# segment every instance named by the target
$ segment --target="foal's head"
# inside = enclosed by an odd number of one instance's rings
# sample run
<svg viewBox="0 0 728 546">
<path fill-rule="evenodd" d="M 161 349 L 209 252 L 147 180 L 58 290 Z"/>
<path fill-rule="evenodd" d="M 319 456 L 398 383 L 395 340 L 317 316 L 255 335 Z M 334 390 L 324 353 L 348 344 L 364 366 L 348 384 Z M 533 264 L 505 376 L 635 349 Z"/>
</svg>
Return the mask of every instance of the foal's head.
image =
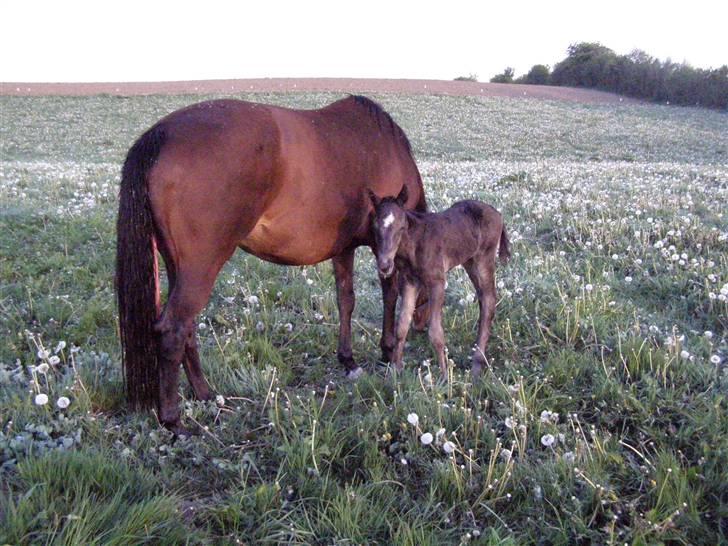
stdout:
<svg viewBox="0 0 728 546">
<path fill-rule="evenodd" d="M 375 251 L 377 258 L 377 265 L 379 273 L 385 278 L 391 276 L 394 270 L 394 259 L 403 235 L 407 227 L 407 219 L 404 207 L 408 196 L 407 187 L 404 185 L 398 196 L 379 198 L 369 189 L 369 197 L 375 209 L 375 218 L 373 224 L 373 230 L 375 242 Z"/>
</svg>

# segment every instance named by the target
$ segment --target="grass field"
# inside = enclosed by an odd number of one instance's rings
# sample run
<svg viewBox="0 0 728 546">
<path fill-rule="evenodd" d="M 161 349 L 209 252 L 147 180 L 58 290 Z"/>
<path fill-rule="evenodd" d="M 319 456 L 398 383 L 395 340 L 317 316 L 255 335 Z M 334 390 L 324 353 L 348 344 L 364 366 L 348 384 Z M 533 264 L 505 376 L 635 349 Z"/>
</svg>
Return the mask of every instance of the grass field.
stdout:
<svg viewBox="0 0 728 546">
<path fill-rule="evenodd" d="M 450 273 L 444 326 L 454 369 L 449 383 L 433 382 L 427 337 L 411 335 L 404 373 L 390 376 L 377 362 L 381 305 L 372 256 L 365 248 L 357 254 L 354 352 L 369 372 L 356 383 L 346 382 L 336 362 L 337 315 L 331 265 L 283 269 L 238 252 L 224 269 L 200 322 L 200 343 L 206 374 L 221 397 L 209 404 L 192 401 L 185 382 L 185 424 L 201 431 L 197 437 L 173 439 L 151 415 L 127 414 L 123 400 L 113 287 L 117 183 L 124 154 L 138 134 L 162 115 L 193 100 L 189 97 L 134 97 L 42 98 L 0 97 L 0 544 L 281 543 L 318 544 L 719 544 L 728 541 L 728 120 L 724 112 L 642 105 L 585 105 L 544 101 L 387 95 L 376 97 L 410 135 L 432 209 L 440 209 L 461 198 L 485 199 L 503 212 L 512 240 L 513 261 L 498 270 L 499 302 L 488 355 L 491 366 L 477 384 L 470 380 L 468 360 L 478 318 L 473 291 L 462 270 Z M 337 97 L 324 94 L 250 95 L 254 100 L 306 107 L 322 106 Z"/>
</svg>

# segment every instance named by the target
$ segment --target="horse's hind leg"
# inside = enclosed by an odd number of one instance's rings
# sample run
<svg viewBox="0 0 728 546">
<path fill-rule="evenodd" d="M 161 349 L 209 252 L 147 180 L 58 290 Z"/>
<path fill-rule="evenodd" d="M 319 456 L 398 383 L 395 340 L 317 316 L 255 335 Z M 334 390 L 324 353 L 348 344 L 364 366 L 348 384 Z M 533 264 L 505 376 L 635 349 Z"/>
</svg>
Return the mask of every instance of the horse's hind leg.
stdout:
<svg viewBox="0 0 728 546">
<path fill-rule="evenodd" d="M 202 371 L 199 355 L 196 333 L 197 329 L 193 322 L 192 328 L 185 343 L 185 354 L 183 360 L 183 366 L 195 396 L 199 400 L 207 400 L 211 399 L 211 394 L 209 386 Z M 158 245 L 166 266 L 170 296 L 176 286 L 177 273 L 175 265 L 168 252 L 163 242 Z"/>
<path fill-rule="evenodd" d="M 159 353 L 160 369 L 160 385 L 159 420 L 166 427 L 176 432 L 185 432 L 180 423 L 179 395 L 178 390 L 180 365 L 185 357 L 193 356 L 185 366 L 192 371 L 191 380 L 196 396 L 210 392 L 202 374 L 196 349 L 190 349 L 189 344 L 195 333 L 195 318 L 207 303 L 217 274 L 225 259 L 211 266 L 199 263 L 190 267 L 180 266 L 168 301 L 156 327 L 160 337 Z"/>
<path fill-rule="evenodd" d="M 202 371 L 198 348 L 197 337 L 196 332 L 197 328 L 193 321 L 193 325 L 185 346 L 185 357 L 183 361 L 183 366 L 186 374 L 191 386 L 196 399 L 201 400 L 211 400 L 213 397 L 208 383 Z"/>
<path fill-rule="evenodd" d="M 480 311 L 478 325 L 478 332 L 472 360 L 472 373 L 474 377 L 479 375 L 485 362 L 485 351 L 491 332 L 491 327 L 495 312 L 496 300 L 495 275 L 495 250 L 474 257 L 463 264 L 476 290 Z"/>
</svg>

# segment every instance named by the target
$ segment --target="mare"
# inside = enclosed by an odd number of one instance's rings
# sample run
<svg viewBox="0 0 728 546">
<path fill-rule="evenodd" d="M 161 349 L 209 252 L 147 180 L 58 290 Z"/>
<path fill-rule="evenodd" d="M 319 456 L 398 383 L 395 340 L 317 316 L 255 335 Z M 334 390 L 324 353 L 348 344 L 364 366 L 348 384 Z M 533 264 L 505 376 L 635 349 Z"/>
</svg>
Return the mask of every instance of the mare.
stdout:
<svg viewBox="0 0 728 546">
<path fill-rule="evenodd" d="M 276 264 L 307 265 L 331 259 L 335 276 L 340 322 L 337 357 L 352 378 L 362 372 L 351 357 L 351 317 L 354 305 L 353 275 L 354 251 L 360 245 L 375 246 L 370 227 L 372 207 L 366 191 L 381 195 L 395 193 L 405 183 L 411 192 L 403 207 L 425 212 L 426 202 L 421 179 L 406 135 L 383 108 L 366 97 L 349 96 L 318 110 L 299 110 L 235 100 L 215 100 L 191 105 L 167 115 L 142 134 L 130 149 L 123 165 L 117 226 L 116 284 L 127 403 L 135 409 L 157 408 L 159 421 L 172 431 L 185 432 L 180 422 L 178 386 L 181 362 L 197 399 L 209 399 L 212 395 L 201 368 L 196 338 L 196 316 L 208 302 L 217 274 L 237 248 Z M 398 290 L 393 279 L 382 277 L 383 321 L 381 345 L 383 360 L 389 361 L 394 345 L 394 314 Z M 166 264 L 169 292 L 166 304 L 161 307 L 157 250 Z"/>
<path fill-rule="evenodd" d="M 436 353 L 443 378 L 447 377 L 444 334 L 441 322 L 447 271 L 462 264 L 475 287 L 480 311 L 476 344 L 474 348 L 472 374 L 477 378 L 485 361 L 484 353 L 490 334 L 496 303 L 495 268 L 496 252 L 504 264 L 510 256 L 509 243 L 501 214 L 490 205 L 474 200 L 459 201 L 445 211 L 437 213 L 407 210 L 408 187 L 404 185 L 398 196 L 381 198 L 370 190 L 369 194 L 377 216 L 373 224 L 378 271 L 385 279 L 396 271 L 399 275 L 400 308 L 396 328 L 396 342 L 392 362 L 399 371 L 403 369 L 403 350 L 418 295 L 423 291 L 429 299 L 429 336 Z"/>
</svg>

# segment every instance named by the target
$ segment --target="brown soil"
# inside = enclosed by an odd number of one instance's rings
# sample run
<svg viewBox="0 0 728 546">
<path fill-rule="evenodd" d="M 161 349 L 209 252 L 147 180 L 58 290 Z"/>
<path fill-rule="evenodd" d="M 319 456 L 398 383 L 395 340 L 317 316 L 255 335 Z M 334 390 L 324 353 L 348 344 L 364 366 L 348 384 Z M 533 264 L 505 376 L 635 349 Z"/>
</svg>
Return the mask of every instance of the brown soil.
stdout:
<svg viewBox="0 0 728 546">
<path fill-rule="evenodd" d="M 76 96 L 105 94 L 116 95 L 183 94 L 208 94 L 254 92 L 333 92 L 389 94 L 411 94 L 529 98 L 597 103 L 637 102 L 635 100 L 604 92 L 584 89 L 561 87 L 435 80 L 380 79 L 287 78 L 260 79 L 185 81 L 173 82 L 90 83 L 0 83 L 0 95 L 33 96 L 59 95 Z"/>
</svg>

